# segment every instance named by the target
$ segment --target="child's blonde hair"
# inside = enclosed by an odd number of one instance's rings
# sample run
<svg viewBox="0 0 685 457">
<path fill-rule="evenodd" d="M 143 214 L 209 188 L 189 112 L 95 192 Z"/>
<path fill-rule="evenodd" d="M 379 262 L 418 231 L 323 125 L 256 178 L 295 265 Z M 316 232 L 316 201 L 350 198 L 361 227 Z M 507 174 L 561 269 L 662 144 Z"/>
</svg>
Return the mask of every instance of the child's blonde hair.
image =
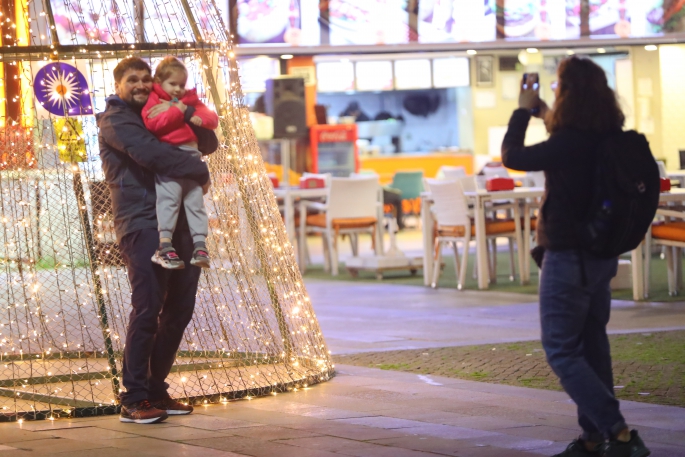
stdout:
<svg viewBox="0 0 685 457">
<path fill-rule="evenodd" d="M 155 72 L 154 79 L 160 83 L 164 81 L 170 77 L 174 72 L 179 71 L 183 72 L 188 77 L 188 72 L 186 68 L 182 62 L 173 56 L 166 56 L 157 66 Z"/>
</svg>

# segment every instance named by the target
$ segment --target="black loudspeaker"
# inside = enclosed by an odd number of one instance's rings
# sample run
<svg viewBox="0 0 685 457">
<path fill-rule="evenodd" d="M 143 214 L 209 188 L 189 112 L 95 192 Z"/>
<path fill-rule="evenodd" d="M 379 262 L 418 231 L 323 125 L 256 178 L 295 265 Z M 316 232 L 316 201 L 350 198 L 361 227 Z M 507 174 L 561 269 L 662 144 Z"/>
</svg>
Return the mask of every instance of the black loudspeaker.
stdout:
<svg viewBox="0 0 685 457">
<path fill-rule="evenodd" d="M 293 138 L 300 138 L 307 135 L 306 109 L 305 106 L 305 84 L 303 78 L 295 77 L 281 77 L 267 80 L 265 98 L 266 114 L 273 117 L 274 125 L 274 139 Z"/>
</svg>

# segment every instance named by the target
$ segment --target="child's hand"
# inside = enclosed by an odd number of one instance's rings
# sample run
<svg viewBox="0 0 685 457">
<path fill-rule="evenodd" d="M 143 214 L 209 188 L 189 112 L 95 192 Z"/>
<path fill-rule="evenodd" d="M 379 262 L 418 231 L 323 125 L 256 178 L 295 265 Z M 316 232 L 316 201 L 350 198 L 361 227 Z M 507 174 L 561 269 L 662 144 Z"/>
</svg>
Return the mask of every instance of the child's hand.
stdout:
<svg viewBox="0 0 685 457">
<path fill-rule="evenodd" d="M 198 116 L 193 116 L 190 118 L 190 122 L 195 125 L 198 126 L 202 126 L 202 119 Z"/>
</svg>

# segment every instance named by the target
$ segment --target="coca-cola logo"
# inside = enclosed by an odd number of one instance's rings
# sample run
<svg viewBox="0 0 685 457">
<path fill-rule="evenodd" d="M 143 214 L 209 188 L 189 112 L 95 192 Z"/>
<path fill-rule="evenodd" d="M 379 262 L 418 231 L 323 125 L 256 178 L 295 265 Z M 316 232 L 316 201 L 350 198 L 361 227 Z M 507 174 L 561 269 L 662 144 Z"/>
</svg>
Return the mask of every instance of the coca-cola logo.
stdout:
<svg viewBox="0 0 685 457">
<path fill-rule="evenodd" d="M 319 142 L 344 142 L 348 141 L 348 132 L 345 130 L 337 130 L 335 131 L 324 131 L 320 132 L 319 137 Z"/>
</svg>

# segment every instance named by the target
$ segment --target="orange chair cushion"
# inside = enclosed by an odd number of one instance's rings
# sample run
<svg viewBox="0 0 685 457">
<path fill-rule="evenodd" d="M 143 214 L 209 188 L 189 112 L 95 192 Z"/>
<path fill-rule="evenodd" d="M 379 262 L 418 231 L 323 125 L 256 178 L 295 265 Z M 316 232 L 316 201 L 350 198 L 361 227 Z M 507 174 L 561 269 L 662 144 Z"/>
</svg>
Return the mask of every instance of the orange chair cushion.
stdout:
<svg viewBox="0 0 685 457">
<path fill-rule="evenodd" d="M 341 218 L 332 220 L 332 227 L 336 230 L 362 228 L 369 227 L 376 224 L 377 219 L 373 217 L 362 217 L 358 218 Z M 326 215 L 322 213 L 307 216 L 306 223 L 310 226 L 325 228 L 326 226 Z"/>
<path fill-rule="evenodd" d="M 514 220 L 486 220 L 486 235 L 491 235 L 514 232 L 516 228 Z M 439 236 L 463 237 L 465 234 L 465 226 L 439 226 L 437 231 Z M 475 237 L 475 225 L 471 224 L 471 236 Z"/>
<path fill-rule="evenodd" d="M 685 221 L 681 222 L 672 222 L 657 224 L 652 225 L 652 237 L 658 239 L 685 242 Z"/>
</svg>

